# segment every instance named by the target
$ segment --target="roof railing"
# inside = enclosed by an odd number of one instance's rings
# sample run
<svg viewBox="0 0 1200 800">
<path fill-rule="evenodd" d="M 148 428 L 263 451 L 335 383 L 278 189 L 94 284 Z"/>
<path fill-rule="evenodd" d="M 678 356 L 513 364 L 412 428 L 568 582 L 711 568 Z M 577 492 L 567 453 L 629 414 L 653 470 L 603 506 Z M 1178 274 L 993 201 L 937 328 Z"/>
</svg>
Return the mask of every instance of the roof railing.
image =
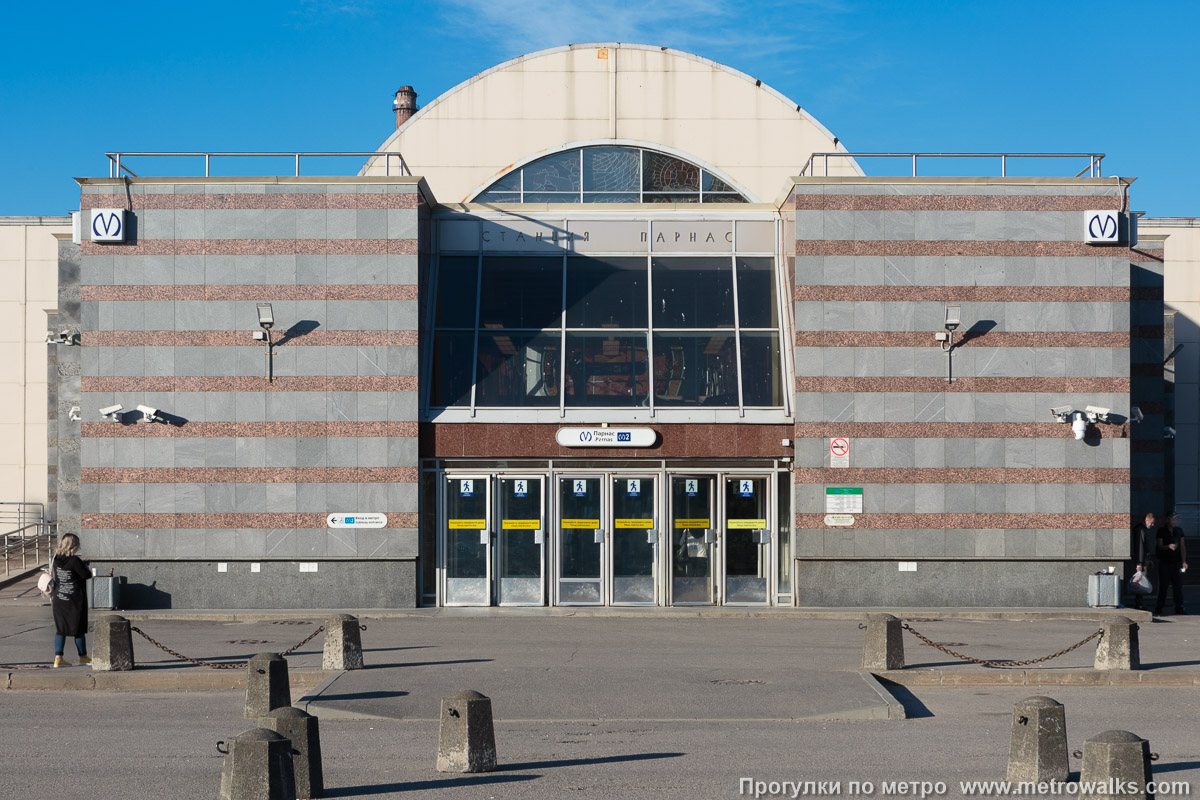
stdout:
<svg viewBox="0 0 1200 800">
<path fill-rule="evenodd" d="M 394 156 L 398 164 L 396 175 L 412 175 L 401 153 L 372 151 L 374 152 L 117 152 L 105 153 L 109 160 L 109 178 L 119 177 L 123 173 L 133 177 L 139 177 L 122 161 L 131 157 L 143 158 L 150 157 L 179 157 L 204 159 L 204 177 L 212 177 L 212 159 L 229 157 L 238 158 L 288 158 L 294 161 L 294 176 L 300 177 L 301 158 L 355 157 L 370 158 L 384 157 L 384 176 L 392 176 L 391 164 Z"/>
<path fill-rule="evenodd" d="M 1089 164 L 1073 176 L 1077 178 L 1087 173 L 1089 177 L 1096 178 L 1102 177 L 1101 163 L 1106 154 L 1100 153 L 879 153 L 818 152 L 812 154 L 799 175 L 816 177 L 818 164 L 821 168 L 820 177 L 829 177 L 829 158 L 902 158 L 910 160 L 912 177 L 918 176 L 918 158 L 957 158 L 1000 159 L 1000 177 L 1007 177 L 1008 159 L 1087 159 Z"/>
</svg>

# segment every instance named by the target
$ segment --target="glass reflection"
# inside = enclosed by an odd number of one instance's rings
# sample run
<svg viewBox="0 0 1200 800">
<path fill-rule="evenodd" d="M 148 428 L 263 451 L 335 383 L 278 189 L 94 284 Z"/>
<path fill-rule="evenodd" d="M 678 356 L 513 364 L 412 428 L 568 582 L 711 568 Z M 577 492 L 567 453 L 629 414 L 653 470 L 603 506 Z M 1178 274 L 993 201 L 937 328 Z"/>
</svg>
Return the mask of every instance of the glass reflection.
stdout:
<svg viewBox="0 0 1200 800">
<path fill-rule="evenodd" d="M 434 349 L 431 382 L 431 392 L 430 405 L 435 406 L 462 406 L 469 405 L 471 388 L 474 338 L 473 332 L 438 332 L 434 338 Z"/>
<path fill-rule="evenodd" d="M 436 325 L 440 328 L 474 328 L 476 313 L 475 298 L 477 282 L 478 261 L 477 257 L 457 257 L 443 256 L 439 259 L 438 270 L 439 275 L 436 308 Z"/>
<path fill-rule="evenodd" d="M 582 327 L 597 328 L 602 327 L 643 328 L 647 325 L 646 258 L 568 258 L 567 263 L 567 326 L 577 328 Z"/>
<path fill-rule="evenodd" d="M 645 335 L 568 334 L 565 371 L 565 401 L 567 406 L 597 406 L 626 407 L 646 404 L 648 396 L 647 353 Z"/>
<path fill-rule="evenodd" d="M 733 281 L 731 264 L 729 257 L 694 257 L 690 258 L 656 258 L 652 260 L 654 326 L 666 328 L 714 328 L 734 326 Z"/>
<path fill-rule="evenodd" d="M 559 327 L 561 323 L 562 291 L 562 257 L 499 257 L 487 256 L 482 260 L 480 325 L 485 328 L 522 328 L 538 330 Z"/>
<path fill-rule="evenodd" d="M 732 331 L 715 331 L 703 333 L 654 333 L 655 370 L 655 404 L 662 406 L 738 406 L 735 338 Z"/>
<path fill-rule="evenodd" d="M 743 404 L 749 407 L 774 407 L 782 405 L 782 388 L 779 345 L 779 337 L 777 332 L 743 332 L 741 334 L 741 344 Z"/>
<path fill-rule="evenodd" d="M 559 401 L 559 353 L 561 345 L 559 334 L 509 333 L 480 331 L 477 380 L 475 401 L 477 406 L 494 407 L 534 407 L 557 406 Z"/>
<path fill-rule="evenodd" d="M 740 257 L 736 259 L 738 299 L 739 325 L 743 328 L 771 328 L 778 327 L 778 314 L 776 288 L 773 267 L 773 258 L 752 258 Z"/>
</svg>

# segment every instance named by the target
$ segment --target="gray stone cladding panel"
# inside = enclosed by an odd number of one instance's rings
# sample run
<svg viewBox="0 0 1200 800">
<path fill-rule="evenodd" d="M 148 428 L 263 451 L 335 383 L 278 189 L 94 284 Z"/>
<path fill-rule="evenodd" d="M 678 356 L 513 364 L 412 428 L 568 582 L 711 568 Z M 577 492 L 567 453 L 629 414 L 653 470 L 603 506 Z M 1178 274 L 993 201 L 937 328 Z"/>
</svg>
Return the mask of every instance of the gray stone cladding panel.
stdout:
<svg viewBox="0 0 1200 800">
<path fill-rule="evenodd" d="M 107 561 L 93 557 L 92 565 L 99 570 L 113 569 L 121 578 L 122 607 L 130 609 L 261 609 L 284 608 L 297 609 L 411 608 L 417 605 L 417 563 L 413 560 L 382 560 L 370 562 L 345 562 L 317 560 L 317 571 L 300 573 L 298 561 L 261 561 L 260 572 L 251 572 L 250 561 L 227 560 L 227 572 L 218 572 L 215 561 Z M 297 641 L 308 632 L 297 629 Z M 313 619 L 314 627 L 323 620 Z"/>
<path fill-rule="evenodd" d="M 856 468 L 1003 468 L 1014 469 L 1042 466 L 1047 458 L 1063 467 L 1080 468 L 1120 468 L 1128 465 L 1130 439 L 1101 438 L 1090 445 L 1066 447 L 1077 443 L 1073 439 L 995 438 L 882 438 L 856 437 L 851 440 L 850 466 Z M 830 467 L 829 438 L 801 438 L 794 441 L 794 466 L 805 468 Z M 1037 451 L 1038 442 L 1043 443 L 1043 461 L 1039 462 Z"/>
<path fill-rule="evenodd" d="M 797 236 L 804 239 L 863 241 L 879 240 L 888 241 L 926 240 L 939 241 L 1080 241 L 1085 223 L 1085 211 L 1058 211 L 826 210 L 799 209 L 795 212 Z"/>
<path fill-rule="evenodd" d="M 848 604 L 860 607 L 906 606 L 914 607 L 1081 607 L 1085 605 L 1088 575 L 1111 565 L 1109 561 L 1093 560 L 1065 561 L 1005 561 L 1002 569 L 987 561 L 918 561 L 916 572 L 900 572 L 896 561 L 843 561 L 833 560 L 807 561 L 802 559 L 797 563 L 796 596 L 800 607 L 843 607 Z"/>
<path fill-rule="evenodd" d="M 1109 393 L 974 393 L 892 392 L 833 393 L 799 392 L 795 394 L 796 422 L 977 422 L 1008 423 L 1053 422 L 1049 408 L 1068 404 L 1080 409 L 1092 405 L 1110 408 L 1121 415 L 1129 406 L 1129 395 Z"/>
<path fill-rule="evenodd" d="M 976 377 L 1129 377 L 1130 348 L 990 347 L 981 344 L 954 351 L 955 374 Z M 803 346 L 793 348 L 797 376 L 870 377 L 946 377 L 946 356 L 939 348 L 869 347 L 820 347 Z"/>
<path fill-rule="evenodd" d="M 1128 259 L 1101 256 L 1033 257 L 982 256 L 978 257 L 878 255 L 874 256 L 798 256 L 794 258 L 796 284 L 802 286 L 959 286 L 1014 287 L 1129 286 L 1131 279 Z"/>
<path fill-rule="evenodd" d="M 986 338 L 989 333 L 1022 332 L 1098 332 L 1129 331 L 1128 303 L 1100 302 L 977 302 L 959 301 L 964 327 L 987 322 L 989 327 L 970 348 L 956 351 L 956 357 L 987 345 Z M 944 318 L 946 302 L 800 300 L 795 303 L 797 330 L 872 332 L 880 331 L 911 332 L 933 330 Z"/>
</svg>

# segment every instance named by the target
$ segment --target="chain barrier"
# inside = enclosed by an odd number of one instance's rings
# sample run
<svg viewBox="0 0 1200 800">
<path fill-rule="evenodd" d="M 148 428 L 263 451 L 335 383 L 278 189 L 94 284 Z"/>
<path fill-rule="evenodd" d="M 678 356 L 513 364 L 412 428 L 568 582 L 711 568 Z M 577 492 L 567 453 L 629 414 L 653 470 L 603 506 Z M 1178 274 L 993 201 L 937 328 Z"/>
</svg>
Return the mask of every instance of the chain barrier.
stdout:
<svg viewBox="0 0 1200 800">
<path fill-rule="evenodd" d="M 247 661 L 226 663 L 220 662 L 213 662 L 190 658 L 167 647 L 153 638 L 137 627 L 131 625 L 130 630 L 138 634 L 159 649 L 178 659 L 200 666 L 208 667 L 214 669 L 244 669 L 249 665 Z M 284 657 L 302 647 L 324 630 L 324 625 L 317 627 L 311 634 L 290 648 L 279 654 Z"/>
<path fill-rule="evenodd" d="M 926 644 L 950 656 L 961 660 L 986 666 L 1001 668 L 1012 668 L 1032 665 L 1052 660 L 1075 650 L 1092 640 L 1103 635 L 1103 628 L 1098 629 L 1087 637 L 1077 643 L 1055 653 L 1038 658 L 1015 661 L 995 661 L 971 657 L 949 649 L 923 635 L 906 623 L 900 627 L 909 632 Z"/>
</svg>

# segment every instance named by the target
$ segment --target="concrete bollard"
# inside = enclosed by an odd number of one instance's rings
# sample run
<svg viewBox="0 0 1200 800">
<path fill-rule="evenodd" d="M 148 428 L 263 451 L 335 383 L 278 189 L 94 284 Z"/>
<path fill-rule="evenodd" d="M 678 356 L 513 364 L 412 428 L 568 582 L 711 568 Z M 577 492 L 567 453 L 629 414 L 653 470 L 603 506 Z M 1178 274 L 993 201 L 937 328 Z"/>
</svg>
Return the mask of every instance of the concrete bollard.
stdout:
<svg viewBox="0 0 1200 800">
<path fill-rule="evenodd" d="M 92 670 L 97 671 L 124 671 L 133 670 L 135 666 L 130 621 L 118 615 L 107 615 L 97 620 L 94 625 L 94 633 L 92 649 Z"/>
<path fill-rule="evenodd" d="M 864 641 L 862 669 L 879 671 L 894 670 L 901 670 L 905 668 L 904 650 L 902 636 L 901 621 L 895 616 L 888 614 L 874 614 L 867 617 L 866 635 Z"/>
<path fill-rule="evenodd" d="M 1106 620 L 1102 625 L 1103 633 L 1097 646 L 1095 657 L 1094 668 L 1098 670 L 1140 670 L 1140 649 L 1138 635 L 1138 624 L 1123 616 L 1116 616 Z"/>
<path fill-rule="evenodd" d="M 318 719 L 297 708 L 289 706 L 276 709 L 259 719 L 259 726 L 277 733 L 291 741 L 296 793 L 296 797 L 304 800 L 324 797 L 323 774 Z"/>
<path fill-rule="evenodd" d="M 1043 696 L 1033 696 L 1016 703 L 1014 707 L 1007 772 L 1008 782 L 1066 782 L 1069 774 L 1068 756 L 1064 705 L 1050 698 Z"/>
<path fill-rule="evenodd" d="M 277 653 L 260 653 L 248 660 L 245 711 L 244 716 L 250 720 L 265 716 L 274 709 L 291 705 L 290 687 L 287 661 Z"/>
<path fill-rule="evenodd" d="M 1154 793 L 1147 793 L 1148 785 L 1152 778 L 1151 759 L 1148 741 L 1130 732 L 1121 730 L 1109 730 L 1087 740 L 1084 745 L 1080 781 L 1080 800 L 1104 800 L 1118 796 L 1126 800 L 1154 800 Z M 1085 794 L 1083 787 L 1090 784 L 1093 791 Z M 1095 791 L 1100 788 L 1106 791 Z"/>
<path fill-rule="evenodd" d="M 442 701 L 436 769 L 440 772 L 453 772 L 470 773 L 494 771 L 497 761 L 491 703 L 489 698 L 475 691 L 463 690 L 447 696 Z"/>
<path fill-rule="evenodd" d="M 325 624 L 322 668 L 326 670 L 354 670 L 363 668 L 363 656 L 360 635 L 360 627 L 358 619 L 352 615 L 342 614 L 327 620 Z"/>
<path fill-rule="evenodd" d="M 273 731 L 255 728 L 238 735 L 228 742 L 227 749 L 222 749 L 223 742 L 217 742 L 217 749 L 225 755 L 222 769 L 219 796 L 221 800 L 297 800 L 291 741 Z"/>
</svg>

